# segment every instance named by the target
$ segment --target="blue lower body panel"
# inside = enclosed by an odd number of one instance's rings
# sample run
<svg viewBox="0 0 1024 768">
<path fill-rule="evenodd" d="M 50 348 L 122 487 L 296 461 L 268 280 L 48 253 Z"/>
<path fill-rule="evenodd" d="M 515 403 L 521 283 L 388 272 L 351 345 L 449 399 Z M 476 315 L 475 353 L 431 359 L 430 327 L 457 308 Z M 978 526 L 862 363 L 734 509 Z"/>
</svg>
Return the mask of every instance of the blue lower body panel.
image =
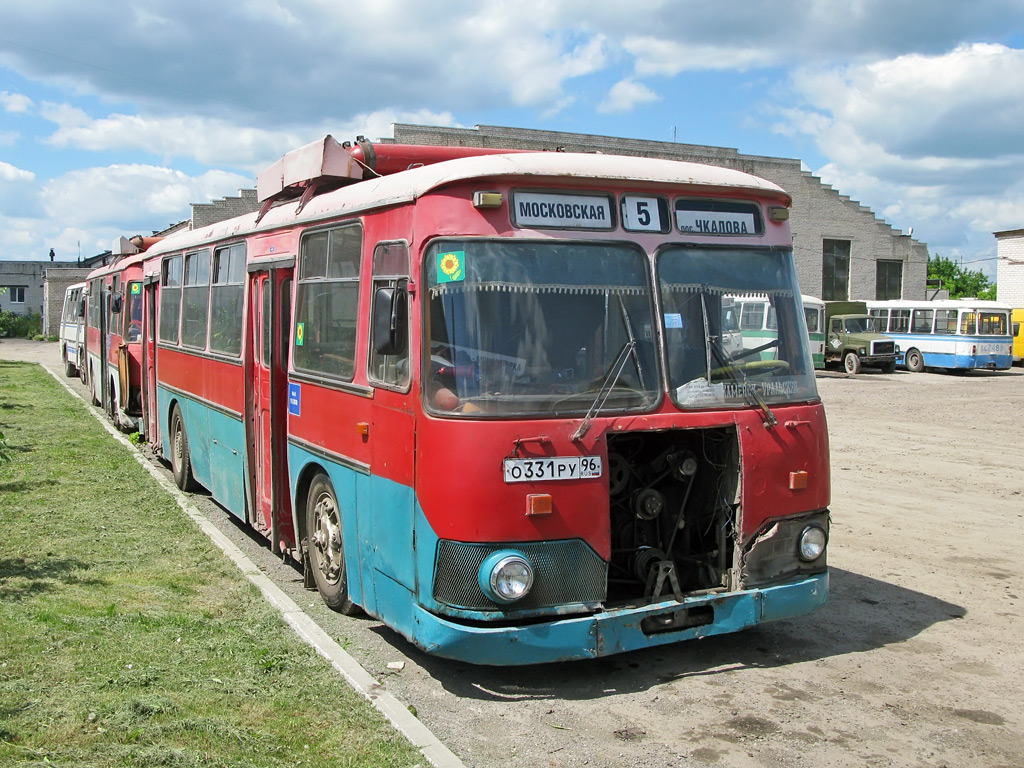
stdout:
<svg viewBox="0 0 1024 768">
<path fill-rule="evenodd" d="M 459 624 L 430 613 L 417 605 L 412 606 L 412 627 L 399 627 L 417 646 L 439 656 L 486 665 L 523 665 L 599 657 L 737 631 L 762 623 L 807 614 L 828 600 L 828 577 L 826 573 L 791 583 L 753 590 L 687 598 L 681 603 L 672 600 L 637 608 L 603 611 L 586 616 L 561 619 L 519 627 L 485 627 Z M 644 632 L 643 621 L 682 611 L 713 611 L 712 620 L 700 626 L 664 631 Z"/>
</svg>

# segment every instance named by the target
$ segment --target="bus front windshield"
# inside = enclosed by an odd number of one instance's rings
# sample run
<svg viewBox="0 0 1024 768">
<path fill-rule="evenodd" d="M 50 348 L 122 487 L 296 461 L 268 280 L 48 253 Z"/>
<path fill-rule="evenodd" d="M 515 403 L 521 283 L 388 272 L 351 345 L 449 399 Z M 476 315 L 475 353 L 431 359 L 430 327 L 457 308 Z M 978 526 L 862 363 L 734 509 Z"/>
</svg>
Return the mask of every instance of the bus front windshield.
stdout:
<svg viewBox="0 0 1024 768">
<path fill-rule="evenodd" d="M 632 245 L 504 240 L 445 240 L 432 244 L 425 261 L 429 304 L 429 349 L 424 366 L 424 399 L 431 411 L 456 416 L 581 415 L 595 407 L 601 414 L 651 408 L 659 399 L 659 384 L 651 292 L 645 253 Z"/>
<path fill-rule="evenodd" d="M 663 248 L 658 257 L 659 286 L 662 298 L 670 392 L 678 405 L 685 408 L 744 407 L 811 400 L 817 396 L 802 303 L 791 253 L 758 249 L 712 249 L 697 247 L 674 246 Z M 770 321 L 747 327 L 741 322 L 741 344 L 733 341 L 733 307 L 751 296 L 768 303 Z"/>
</svg>

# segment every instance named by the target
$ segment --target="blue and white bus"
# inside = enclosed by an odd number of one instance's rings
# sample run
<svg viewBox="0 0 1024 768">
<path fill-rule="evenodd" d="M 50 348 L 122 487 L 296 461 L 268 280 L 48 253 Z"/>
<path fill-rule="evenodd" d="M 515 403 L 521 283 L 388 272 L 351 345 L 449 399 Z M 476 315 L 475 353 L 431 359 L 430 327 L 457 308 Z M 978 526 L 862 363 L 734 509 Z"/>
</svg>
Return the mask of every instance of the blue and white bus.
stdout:
<svg viewBox="0 0 1024 768">
<path fill-rule="evenodd" d="M 866 302 L 870 316 L 875 318 L 876 330 L 896 339 L 898 347 L 897 362 L 912 372 L 921 372 L 926 368 L 1007 370 L 1012 365 L 1011 307 L 994 301 L 971 299 L 932 301 L 891 300 Z"/>
<path fill-rule="evenodd" d="M 85 359 L 84 302 L 86 282 L 79 282 L 66 287 L 59 335 L 62 357 L 65 367 L 65 374 L 69 377 L 79 376 L 85 381 L 84 363 Z"/>
</svg>

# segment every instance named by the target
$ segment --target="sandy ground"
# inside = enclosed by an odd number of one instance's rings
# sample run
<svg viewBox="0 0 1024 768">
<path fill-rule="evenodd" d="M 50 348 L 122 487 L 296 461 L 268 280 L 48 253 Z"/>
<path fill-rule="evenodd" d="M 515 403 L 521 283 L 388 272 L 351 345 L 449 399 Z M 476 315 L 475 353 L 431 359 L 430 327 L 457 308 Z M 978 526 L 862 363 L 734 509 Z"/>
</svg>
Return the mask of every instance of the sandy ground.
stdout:
<svg viewBox="0 0 1024 768">
<path fill-rule="evenodd" d="M 1024 536 L 1024 370 L 990 374 L 819 374 L 818 385 L 827 410 L 832 448 L 831 603 L 815 614 L 727 636 L 589 662 L 509 669 L 478 668 L 425 656 L 375 620 L 334 615 L 300 586 L 298 574 L 233 525 L 224 512 L 203 496 L 196 502 L 371 672 L 470 766 L 839 766 L 1024 766 L 1024 699 L 1018 677 L 1024 666 L 1021 564 Z M 39 360 L 62 372 L 56 345 L 2 340 L 0 358 Z M 392 661 L 405 661 L 402 671 L 387 669 Z"/>
</svg>

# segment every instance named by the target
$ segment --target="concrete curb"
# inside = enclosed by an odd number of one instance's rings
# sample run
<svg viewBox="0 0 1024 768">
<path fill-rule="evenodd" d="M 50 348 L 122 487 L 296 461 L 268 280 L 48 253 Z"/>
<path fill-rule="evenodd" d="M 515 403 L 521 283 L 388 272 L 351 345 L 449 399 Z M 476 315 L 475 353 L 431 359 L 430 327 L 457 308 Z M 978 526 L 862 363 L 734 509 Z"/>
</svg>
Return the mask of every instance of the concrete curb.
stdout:
<svg viewBox="0 0 1024 768">
<path fill-rule="evenodd" d="M 237 566 L 251 583 L 257 587 L 268 602 L 278 610 L 284 620 L 298 636 L 331 664 L 359 694 L 363 696 L 437 768 L 465 768 L 464 763 L 453 753 L 420 721 L 318 625 L 286 594 L 263 573 L 243 552 L 191 503 L 186 495 L 158 471 L 130 441 L 110 423 L 99 409 L 90 405 L 54 371 L 44 364 L 39 363 L 57 382 L 82 403 L 115 439 L 130 450 L 136 460 L 176 501 L 178 505 L 196 524 Z"/>
</svg>

